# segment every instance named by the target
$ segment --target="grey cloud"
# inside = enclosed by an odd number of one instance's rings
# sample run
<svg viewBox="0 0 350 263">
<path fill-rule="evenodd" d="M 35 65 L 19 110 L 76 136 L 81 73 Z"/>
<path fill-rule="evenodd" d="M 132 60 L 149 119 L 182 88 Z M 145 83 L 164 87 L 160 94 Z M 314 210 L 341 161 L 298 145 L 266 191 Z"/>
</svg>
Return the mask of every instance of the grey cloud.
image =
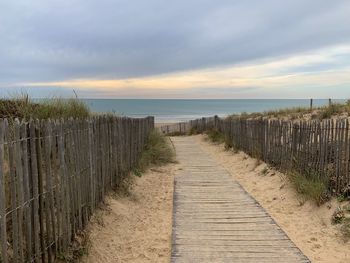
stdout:
<svg viewBox="0 0 350 263">
<path fill-rule="evenodd" d="M 233 64 L 263 58 L 267 59 L 338 44 L 350 42 L 350 2 L 346 0 L 291 0 L 287 1 L 273 0 L 246 0 L 236 1 L 182 0 L 174 1 L 152 0 L 135 1 L 125 0 L 74 0 L 34 1 L 19 0 L 0 2 L 0 83 L 55 81 L 74 78 L 127 78 Z"/>
</svg>

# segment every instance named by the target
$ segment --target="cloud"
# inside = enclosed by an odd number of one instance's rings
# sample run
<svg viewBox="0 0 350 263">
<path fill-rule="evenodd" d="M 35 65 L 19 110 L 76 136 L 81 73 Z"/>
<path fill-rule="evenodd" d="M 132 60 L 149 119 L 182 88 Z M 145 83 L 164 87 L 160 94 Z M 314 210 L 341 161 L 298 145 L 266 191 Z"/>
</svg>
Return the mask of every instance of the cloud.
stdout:
<svg viewBox="0 0 350 263">
<path fill-rule="evenodd" d="M 17 83 L 52 83 L 57 84 L 68 83 L 76 85 L 73 80 L 96 81 L 91 87 L 84 85 L 87 90 L 98 89 L 109 91 L 109 81 L 113 79 L 115 88 L 160 88 L 167 82 L 165 89 L 193 89 L 201 85 L 208 87 L 241 86 L 239 82 L 245 82 L 244 86 L 256 87 L 256 83 L 247 81 L 241 74 L 248 70 L 255 70 L 258 74 L 263 68 L 242 68 L 232 72 L 225 69 L 258 61 L 276 61 L 310 51 L 350 43 L 349 15 L 350 11 L 350 2 L 346 0 L 293 0 L 288 1 L 266 0 L 217 1 L 201 0 L 182 0 L 174 1 L 152 0 L 143 1 L 111 0 L 71 0 L 33 1 L 0 1 L 0 70 L 0 85 L 7 86 Z M 220 84 L 218 78 L 212 79 L 212 70 L 217 75 L 233 74 L 231 85 L 225 78 Z M 323 72 L 325 67 L 332 66 L 342 68 L 341 64 L 326 61 L 321 68 L 312 67 L 315 72 Z M 297 61 L 299 69 L 303 72 L 302 65 Z M 205 76 L 201 73 L 209 71 L 209 76 Z M 295 68 L 288 68 L 295 73 Z M 221 73 L 215 68 L 223 69 Z"/>
<path fill-rule="evenodd" d="M 42 89 L 62 87 L 65 91 L 74 89 L 84 96 L 101 97 L 107 98 L 114 97 L 148 97 L 167 98 L 171 97 L 184 98 L 188 97 L 203 98 L 243 98 L 252 97 L 256 98 L 265 97 L 289 97 L 298 98 L 308 96 L 316 97 L 320 96 L 329 97 L 350 97 L 350 91 L 350 78 L 350 60 L 345 59 L 350 57 L 350 45 L 328 48 L 284 58 L 279 58 L 272 61 L 256 61 L 245 64 L 194 70 L 135 78 L 115 79 L 76 79 L 57 82 L 41 82 L 23 83 L 13 86 Z"/>
</svg>

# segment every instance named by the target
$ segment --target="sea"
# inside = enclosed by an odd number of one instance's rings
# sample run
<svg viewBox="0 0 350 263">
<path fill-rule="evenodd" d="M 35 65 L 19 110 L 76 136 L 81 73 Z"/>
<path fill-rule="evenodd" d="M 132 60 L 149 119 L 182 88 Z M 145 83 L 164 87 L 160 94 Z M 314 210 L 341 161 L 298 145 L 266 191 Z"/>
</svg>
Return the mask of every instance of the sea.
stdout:
<svg viewBox="0 0 350 263">
<path fill-rule="evenodd" d="M 92 111 L 97 112 L 112 112 L 124 116 L 136 117 L 155 116 L 155 123 L 173 123 L 217 115 L 221 118 L 231 114 L 238 114 L 244 112 L 250 113 L 255 112 L 261 112 L 269 110 L 274 110 L 293 107 L 307 107 L 311 104 L 309 99 L 83 99 Z M 313 106 L 322 106 L 328 104 L 328 99 L 313 99 Z M 334 102 L 343 102 L 346 100 L 331 100 Z"/>
</svg>

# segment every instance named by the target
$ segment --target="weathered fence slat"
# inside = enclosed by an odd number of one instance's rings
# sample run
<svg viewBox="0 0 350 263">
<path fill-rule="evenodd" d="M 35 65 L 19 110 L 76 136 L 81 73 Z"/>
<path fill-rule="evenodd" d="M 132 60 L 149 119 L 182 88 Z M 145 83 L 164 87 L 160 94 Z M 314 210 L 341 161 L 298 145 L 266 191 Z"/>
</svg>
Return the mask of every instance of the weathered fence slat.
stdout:
<svg viewBox="0 0 350 263">
<path fill-rule="evenodd" d="M 28 144 L 27 123 L 22 122 L 20 126 L 21 145 L 19 145 L 19 150 L 22 150 L 23 173 L 23 189 L 24 203 L 25 201 L 24 208 L 24 214 L 26 243 L 26 260 L 30 260 L 32 257 L 32 224 L 30 206 L 31 202 L 30 187 L 29 171 L 28 154 Z"/>
<path fill-rule="evenodd" d="M 11 262 L 54 262 L 58 254 L 63 255 L 76 235 L 86 226 L 90 217 L 107 192 L 118 186 L 138 161 L 142 149 L 146 138 L 154 127 L 154 119 L 150 117 L 141 119 L 98 116 L 87 119 L 49 120 L 28 120 L 24 121 L 0 119 L 0 262 L 6 263 Z"/>
<path fill-rule="evenodd" d="M 35 250 L 34 256 L 35 262 L 40 262 L 42 257 L 41 256 L 40 248 L 41 244 L 41 239 L 39 236 L 41 230 L 40 226 L 39 211 L 39 196 L 38 181 L 37 152 L 36 148 L 37 144 L 37 135 L 35 129 L 35 123 L 31 120 L 29 123 L 29 144 L 30 148 L 29 155 L 30 153 L 31 173 L 32 192 L 33 198 L 32 206 L 33 220 L 33 231 L 34 239 L 33 237 L 34 245 L 34 252 Z"/>
<path fill-rule="evenodd" d="M 10 132 L 10 129 L 7 129 L 6 139 L 9 141 L 8 145 L 9 167 L 9 185 L 11 204 L 10 208 L 12 220 L 12 229 L 13 251 L 13 261 L 17 262 L 21 259 L 19 249 L 19 232 L 18 219 L 17 202 L 16 171 L 15 154 L 14 149 L 15 139 Z"/>
<path fill-rule="evenodd" d="M 37 137 L 36 144 L 37 159 L 38 177 L 39 201 L 39 211 L 40 227 L 41 251 L 44 263 L 45 262 L 47 254 L 48 262 L 51 262 L 52 258 L 51 247 L 47 242 L 46 237 L 50 237 L 49 231 L 47 227 L 49 223 L 48 220 L 48 210 L 46 198 L 46 194 L 44 188 L 44 184 L 43 163 L 43 158 L 42 147 L 44 138 L 42 136 L 42 123 L 38 121 L 36 127 L 37 125 L 36 136 Z"/>
<path fill-rule="evenodd" d="M 5 155 L 4 153 L 5 149 L 4 145 L 5 141 L 5 135 L 7 128 L 7 121 L 5 121 L 1 119 L 0 122 L 0 232 L 1 254 L 1 262 L 6 263 L 8 262 L 7 251 L 7 237 L 6 214 L 6 206 L 5 185 L 6 185 L 5 180 L 5 174 L 4 159 Z"/>
</svg>

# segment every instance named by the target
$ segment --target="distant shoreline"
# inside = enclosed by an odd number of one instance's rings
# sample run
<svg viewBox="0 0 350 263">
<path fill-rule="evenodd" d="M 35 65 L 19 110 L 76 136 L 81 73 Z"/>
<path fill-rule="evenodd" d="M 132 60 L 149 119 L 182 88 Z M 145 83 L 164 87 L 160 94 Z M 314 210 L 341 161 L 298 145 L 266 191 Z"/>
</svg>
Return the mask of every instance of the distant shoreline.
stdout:
<svg viewBox="0 0 350 263">
<path fill-rule="evenodd" d="M 156 123 L 174 123 L 183 122 L 204 117 L 218 116 L 223 118 L 229 115 L 234 114 L 260 112 L 296 107 L 307 107 L 311 104 L 309 99 L 222 99 L 203 100 L 193 99 L 132 99 L 110 99 L 106 100 L 102 99 L 81 99 L 85 102 L 92 112 L 110 112 L 125 116 L 137 118 L 139 117 L 154 116 Z M 328 99 L 314 99 L 314 107 L 328 105 Z M 332 100 L 335 102 L 344 102 L 345 100 Z"/>
</svg>

